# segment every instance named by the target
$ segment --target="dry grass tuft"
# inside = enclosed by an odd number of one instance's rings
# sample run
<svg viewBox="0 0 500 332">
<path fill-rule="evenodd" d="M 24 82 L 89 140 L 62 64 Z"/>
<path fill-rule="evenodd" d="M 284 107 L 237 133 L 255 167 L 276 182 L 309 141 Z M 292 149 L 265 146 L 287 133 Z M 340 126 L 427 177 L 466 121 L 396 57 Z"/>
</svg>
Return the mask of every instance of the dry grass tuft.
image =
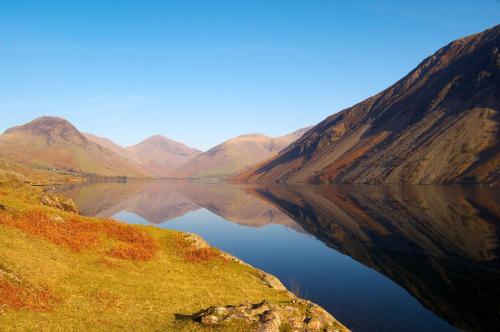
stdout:
<svg viewBox="0 0 500 332">
<path fill-rule="evenodd" d="M 206 262 L 221 257 L 219 253 L 213 248 L 202 248 L 198 249 L 194 249 L 186 252 L 184 256 L 187 261 L 194 263 Z"/>
<path fill-rule="evenodd" d="M 79 251 L 83 249 L 94 247 L 100 242 L 100 237 L 96 233 L 94 224 L 81 222 L 74 219 L 61 223 L 50 217 L 41 210 L 32 210 L 26 214 L 16 218 L 5 215 L 0 215 L 0 224 L 2 224 L 17 228 L 27 234 L 37 236 L 59 245 L 67 247 L 75 251 Z"/>
<path fill-rule="evenodd" d="M 107 253 L 110 256 L 122 259 L 138 261 L 146 261 L 151 259 L 156 253 L 156 249 L 148 246 L 143 246 L 139 244 L 119 243 L 116 247 L 111 248 Z"/>
<path fill-rule="evenodd" d="M 147 261 L 154 257 L 159 248 L 155 240 L 144 231 L 139 230 L 129 225 L 121 224 L 113 220 L 108 219 L 97 222 L 87 222 L 74 217 L 62 222 L 50 217 L 42 210 L 32 210 L 23 216 L 15 218 L 7 215 L 0 215 L 0 224 L 6 225 L 17 228 L 25 233 L 43 238 L 58 245 L 64 246 L 75 251 L 97 247 L 102 241 L 104 236 L 119 242 L 116 246 L 108 250 L 107 254 L 113 257 L 130 260 Z"/>
<path fill-rule="evenodd" d="M 145 232 L 134 228 L 132 226 L 118 223 L 112 220 L 105 220 L 100 224 L 103 226 L 102 231 L 111 238 L 112 238 L 121 242 L 115 247 L 108 251 L 109 256 L 125 259 L 140 261 L 147 261 L 154 257 L 159 248 L 155 240 Z"/>
<path fill-rule="evenodd" d="M 107 307 L 108 308 L 121 308 L 122 304 L 120 298 L 112 293 L 106 290 L 99 290 L 93 295 L 93 299 L 98 303 Z"/>
<path fill-rule="evenodd" d="M 121 267 L 121 265 L 113 260 L 105 256 L 103 256 L 96 262 L 108 268 L 115 269 L 117 269 Z"/>
<path fill-rule="evenodd" d="M 0 279 L 0 312 L 6 309 L 18 310 L 43 311 L 50 311 L 53 304 L 58 302 L 56 297 L 46 288 L 35 289 L 31 289 L 4 279 Z"/>
<path fill-rule="evenodd" d="M 206 247 L 198 248 L 184 238 L 177 238 L 175 241 L 175 248 L 178 253 L 187 261 L 193 263 L 198 263 L 207 262 L 213 259 L 222 258 L 219 252 L 214 248 L 210 247 Z"/>
</svg>

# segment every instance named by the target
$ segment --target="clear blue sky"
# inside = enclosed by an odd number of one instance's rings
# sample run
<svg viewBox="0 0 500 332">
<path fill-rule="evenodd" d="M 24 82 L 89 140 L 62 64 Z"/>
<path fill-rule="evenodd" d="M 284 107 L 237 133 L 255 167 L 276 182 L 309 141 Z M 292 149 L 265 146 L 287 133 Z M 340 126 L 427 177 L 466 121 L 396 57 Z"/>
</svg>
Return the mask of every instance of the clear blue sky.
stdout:
<svg viewBox="0 0 500 332">
<path fill-rule="evenodd" d="M 140 1 L 0 0 L 0 131 L 42 115 L 57 115 L 69 119 L 81 130 L 108 137 L 123 145 L 133 144 L 153 134 L 161 134 L 201 149 L 206 149 L 228 138 L 246 133 L 258 132 L 276 136 L 319 122 L 327 116 L 377 93 L 406 74 L 424 58 L 454 39 L 483 30 L 500 22 L 500 2 L 496 0 L 423 0 L 416 1 L 288 0 Z"/>
</svg>

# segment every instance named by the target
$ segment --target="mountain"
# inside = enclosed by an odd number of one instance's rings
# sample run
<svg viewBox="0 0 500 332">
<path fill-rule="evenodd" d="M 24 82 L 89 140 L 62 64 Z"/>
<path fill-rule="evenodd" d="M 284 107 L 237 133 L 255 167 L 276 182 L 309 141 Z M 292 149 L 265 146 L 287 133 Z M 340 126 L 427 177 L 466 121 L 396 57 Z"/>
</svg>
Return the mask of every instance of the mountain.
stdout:
<svg viewBox="0 0 500 332">
<path fill-rule="evenodd" d="M 264 161 L 274 156 L 287 146 L 302 136 L 311 127 L 307 127 L 284 136 L 273 138 L 260 134 L 254 134 L 244 135 L 228 140 L 201 154 L 172 173 L 172 177 L 183 178 L 223 178 L 234 173 L 242 171 L 257 163 Z"/>
<path fill-rule="evenodd" d="M 144 172 L 125 158 L 89 140 L 68 121 L 62 118 L 45 116 L 36 119 L 26 124 L 8 129 L 0 138 L 0 159 L 17 162 L 39 168 L 56 168 L 79 173 L 86 173 L 104 176 L 116 176 L 145 177 Z"/>
<path fill-rule="evenodd" d="M 240 225 L 248 227 L 263 227 L 270 224 L 282 225 L 299 232 L 303 232 L 302 228 L 289 217 L 273 205 L 266 200 L 255 196 L 252 189 L 245 186 L 239 186 L 223 184 L 205 183 L 202 181 L 188 181 L 190 182 L 177 181 L 178 185 L 178 191 L 190 199 L 198 205 L 227 220 Z"/>
<path fill-rule="evenodd" d="M 188 147 L 183 144 L 159 135 L 151 137 L 136 145 L 129 147 L 123 147 L 106 138 L 93 135 L 94 134 L 84 133 L 86 138 L 119 155 L 129 160 L 129 162 L 134 164 L 145 173 L 155 177 L 168 177 L 173 169 L 185 163 L 201 153 L 201 151 Z"/>
<path fill-rule="evenodd" d="M 229 221 L 243 226 L 254 227 L 263 227 L 269 224 L 279 224 L 303 233 L 301 227 L 267 200 L 256 197 L 247 186 L 238 186 L 223 184 L 204 183 L 203 181 L 132 181 L 127 183 L 115 183 L 105 182 L 59 187 L 57 191 L 74 200 L 83 215 L 97 217 L 111 217 L 123 211 L 135 214 L 151 223 L 158 224 L 162 223 L 199 209 L 204 208 Z"/>
<path fill-rule="evenodd" d="M 107 138 L 98 136 L 88 133 L 83 133 L 84 136 L 89 140 L 123 157 L 130 160 L 130 156 L 125 148 L 117 144 L 111 140 Z"/>
<path fill-rule="evenodd" d="M 189 147 L 179 142 L 172 140 L 160 135 L 156 135 L 151 137 L 136 145 L 126 148 L 127 153 L 131 159 L 139 164 L 150 174 L 156 177 L 169 177 L 172 170 L 180 166 L 189 161 L 201 153 L 201 151 Z"/>
<path fill-rule="evenodd" d="M 405 77 L 382 92 L 352 107 L 330 116 L 274 158 L 234 177 L 235 180 L 264 182 L 307 183 L 407 183 L 414 184 L 471 183 L 500 184 L 499 112 L 500 108 L 500 24 L 488 30 L 454 41 L 427 58 Z"/>
</svg>

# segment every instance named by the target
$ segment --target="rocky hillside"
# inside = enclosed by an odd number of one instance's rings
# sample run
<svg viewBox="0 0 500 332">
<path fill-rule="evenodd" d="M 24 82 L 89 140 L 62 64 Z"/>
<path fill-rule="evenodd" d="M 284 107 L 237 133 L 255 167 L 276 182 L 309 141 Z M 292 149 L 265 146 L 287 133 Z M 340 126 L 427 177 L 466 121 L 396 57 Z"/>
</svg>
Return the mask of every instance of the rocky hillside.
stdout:
<svg viewBox="0 0 500 332">
<path fill-rule="evenodd" d="M 228 140 L 201 154 L 175 171 L 172 176 L 178 178 L 224 178 L 230 175 L 244 170 L 258 163 L 273 157 L 290 144 L 301 137 L 311 127 L 307 127 L 296 131 L 287 135 L 273 138 L 260 134 L 254 134 L 244 135 Z"/>
<path fill-rule="evenodd" d="M 500 184 L 500 151 L 498 126 L 500 105 L 500 24 L 488 30 L 454 41 L 427 58 L 405 77 L 384 91 L 352 107 L 332 115 L 317 125 L 305 135 L 274 158 L 236 176 L 235 180 L 265 182 L 308 183 L 409 183 L 414 184 L 467 183 Z"/>
<path fill-rule="evenodd" d="M 169 177 L 172 170 L 173 170 L 189 161 L 201 153 L 201 151 L 189 147 L 179 142 L 172 140 L 160 135 L 156 135 L 151 137 L 136 145 L 125 148 L 130 158 L 139 164 L 150 174 L 156 177 Z"/>
<path fill-rule="evenodd" d="M 97 174 L 103 176 L 118 176 L 141 177 L 147 176 L 141 169 L 122 156 L 89 140 L 69 122 L 65 119 L 54 117 L 40 117 L 26 124 L 8 129 L 0 138 L 0 160 L 19 163 L 37 168 L 52 168 L 79 173 Z"/>
</svg>

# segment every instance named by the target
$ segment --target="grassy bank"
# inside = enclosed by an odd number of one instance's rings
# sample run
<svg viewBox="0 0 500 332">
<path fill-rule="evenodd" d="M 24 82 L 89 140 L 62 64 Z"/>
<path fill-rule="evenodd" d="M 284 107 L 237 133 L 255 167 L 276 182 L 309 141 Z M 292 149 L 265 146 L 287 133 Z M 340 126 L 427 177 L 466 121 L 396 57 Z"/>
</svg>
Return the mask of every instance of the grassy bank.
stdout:
<svg viewBox="0 0 500 332">
<path fill-rule="evenodd" d="M 283 306 L 297 307 L 307 314 L 308 306 L 297 302 L 290 292 L 270 287 L 260 271 L 240 263 L 214 248 L 200 246 L 187 234 L 150 227 L 127 225 L 108 219 L 86 218 L 70 211 L 73 207 L 64 197 L 48 196 L 41 188 L 26 184 L 22 177 L 5 171 L 0 177 L 0 322 L 3 330 L 164 330 L 183 330 L 188 331 L 220 329 L 233 330 L 249 330 L 243 321 L 235 320 L 207 327 L 193 319 L 191 315 L 209 307 L 233 304 L 269 302 Z M 286 329 L 282 323 L 280 330 Z"/>
</svg>

